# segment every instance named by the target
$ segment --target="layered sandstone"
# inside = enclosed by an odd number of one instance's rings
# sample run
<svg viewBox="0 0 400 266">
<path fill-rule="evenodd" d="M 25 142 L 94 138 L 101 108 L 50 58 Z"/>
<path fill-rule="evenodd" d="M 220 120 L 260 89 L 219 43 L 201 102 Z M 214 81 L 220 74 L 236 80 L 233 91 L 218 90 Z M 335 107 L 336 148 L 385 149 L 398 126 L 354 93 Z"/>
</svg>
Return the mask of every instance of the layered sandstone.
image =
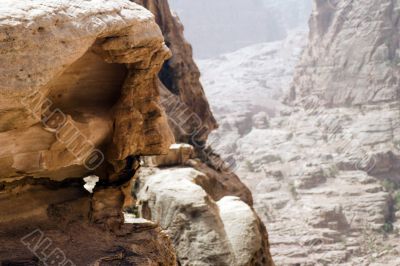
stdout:
<svg viewBox="0 0 400 266">
<path fill-rule="evenodd" d="M 155 224 L 149 223 L 142 223 L 124 224 L 121 211 L 124 201 L 124 195 L 118 187 L 96 189 L 94 196 L 83 188 L 83 182 L 78 180 L 67 180 L 63 182 L 57 182 L 46 179 L 25 178 L 19 181 L 2 184 L 0 200 L 0 225 L 2 229 L 0 233 L 0 260 L 3 265 L 41 265 L 45 262 L 49 265 L 176 265 L 175 250 L 168 235 Z"/>
<path fill-rule="evenodd" d="M 137 3 L 141 4 L 150 10 L 155 16 L 156 20 L 162 31 L 167 45 L 171 50 L 173 55 L 164 65 L 159 75 L 162 82 L 167 90 L 163 89 L 163 105 L 170 117 L 170 125 L 174 132 L 177 142 L 183 142 L 190 143 L 202 146 L 206 140 L 210 132 L 216 128 L 217 124 L 211 111 L 202 86 L 199 80 L 200 73 L 193 59 L 193 54 L 191 45 L 185 39 L 183 33 L 183 26 L 177 17 L 172 14 L 167 1 L 161 0 L 133 0 Z M 179 107 L 184 106 L 184 108 Z"/>
<path fill-rule="evenodd" d="M 183 26 L 172 16 L 166 1 L 141 1 L 155 16 L 139 5 L 125 0 L 111 1 L 88 0 L 84 1 L 27 1 L 6 3 L 0 14 L 0 48 L 1 58 L 8 67 L 0 68 L 0 142 L 2 146 L 0 161 L 0 225 L 1 265 L 53 265 L 62 263 L 66 265 L 172 265 L 198 262 L 207 265 L 273 265 L 269 250 L 267 231 L 252 208 L 252 194 L 234 173 L 222 171 L 221 165 L 214 165 L 216 155 L 205 152 L 203 147 L 208 135 L 216 126 L 199 80 L 199 72 L 193 61 L 190 46 L 183 38 Z M 169 169 L 150 168 L 158 174 L 148 175 L 138 174 L 142 163 L 152 162 L 158 168 L 173 167 Z M 176 139 L 195 144 L 196 150 L 187 145 L 174 150 L 174 134 Z M 163 183 L 144 191 L 137 191 L 139 184 Z M 191 228 L 187 234 L 179 228 L 167 226 L 175 223 L 180 226 Z M 178 221 L 169 215 L 171 211 L 186 218 Z M 241 210 L 239 216 L 231 211 L 237 207 Z M 204 238 L 203 232 L 215 232 Z M 193 235 L 199 240 L 191 243 Z M 189 258 L 184 254 L 191 251 Z M 243 229 L 248 235 L 241 235 Z"/>
<path fill-rule="evenodd" d="M 149 12 L 136 5 L 123 2 L 96 9 L 89 8 L 90 2 L 81 3 L 66 10 L 62 3 L 58 5 L 39 3 L 30 3 L 10 4 L 8 12 L 3 13 L 2 26 L 4 30 L 2 54 L 4 62 L 13 62 L 3 69 L 1 77 L 2 115 L 1 132 L 3 142 L 13 136 L 13 142 L 8 141 L 2 152 L 2 178 L 21 175 L 31 175 L 48 176 L 61 167 L 78 168 L 68 174 L 84 172 L 84 157 L 94 147 L 104 146 L 101 156 L 116 167 L 119 161 L 124 161 L 128 156 L 158 154 L 166 151 L 173 140 L 168 128 L 165 117 L 158 101 L 157 73 L 164 61 L 170 54 L 164 43 L 160 30 Z M 41 10 L 53 10 L 50 19 L 46 12 Z M 118 173 L 121 169 L 113 168 L 110 173 Z M 31 22 L 26 25 L 26 17 Z M 32 162 L 28 167 L 26 161 Z"/>
<path fill-rule="evenodd" d="M 170 53 L 164 42 L 163 36 L 151 13 L 136 4 L 121 0 L 112 2 L 102 1 L 56 1 L 25 1 L 4 3 L 1 12 L 0 22 L 2 62 L 4 66 L 0 71 L 1 94 L 0 139 L 2 146 L 0 164 L 1 212 L 0 263 L 7 265 L 36 265 L 39 261 L 49 263 L 62 262 L 78 265 L 111 265 L 115 264 L 146 265 L 152 264 L 176 265 L 175 253 L 168 236 L 152 223 L 124 224 L 122 210 L 130 201 L 129 189 L 131 179 L 139 165 L 138 156 L 159 154 L 167 151 L 173 140 L 164 112 L 159 103 L 158 82 L 157 74 Z M 84 189 L 82 178 L 90 174 L 96 174 L 101 178 L 92 195 Z M 44 249 L 48 243 L 52 244 L 54 253 Z"/>
</svg>

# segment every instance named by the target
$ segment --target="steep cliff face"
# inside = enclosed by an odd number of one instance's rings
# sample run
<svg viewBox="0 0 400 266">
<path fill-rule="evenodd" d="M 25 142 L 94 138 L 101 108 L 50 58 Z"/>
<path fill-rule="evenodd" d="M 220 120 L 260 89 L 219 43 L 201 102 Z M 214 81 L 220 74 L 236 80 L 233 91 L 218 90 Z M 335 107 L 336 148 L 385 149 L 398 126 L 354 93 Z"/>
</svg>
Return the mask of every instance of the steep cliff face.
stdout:
<svg viewBox="0 0 400 266">
<path fill-rule="evenodd" d="M 272 242 L 294 247 L 290 257 L 280 245 L 272 246 L 278 262 L 288 261 L 301 262 L 301 254 L 308 254 L 306 261 L 335 264 L 354 263 L 369 264 L 375 262 L 397 266 L 400 247 L 396 240 L 398 236 L 399 212 L 398 195 L 400 150 L 398 145 L 400 120 L 399 77 L 399 2 L 390 0 L 360 1 L 323 1 L 317 0 L 310 21 L 309 43 L 296 70 L 291 95 L 294 107 L 287 110 L 282 117 L 271 121 L 271 127 L 282 132 L 278 137 L 269 130 L 270 150 L 280 151 L 271 153 L 282 161 L 268 167 L 282 172 L 286 181 L 291 200 L 281 205 L 282 197 L 278 191 L 282 190 L 272 178 L 268 181 L 274 193 L 259 192 L 273 202 L 275 209 L 265 203 L 264 208 L 272 210 L 270 219 L 280 223 L 272 233 L 276 238 Z M 308 206 L 295 222 L 285 214 L 293 212 L 292 201 L 294 206 Z M 289 233 L 301 243 L 287 242 L 287 227 L 308 228 Z M 279 142 L 283 135 L 286 139 L 285 144 Z"/>
<path fill-rule="evenodd" d="M 280 114 L 270 117 L 265 114 L 243 116 L 239 125 L 227 114 L 221 129 L 235 131 L 230 138 L 219 138 L 222 143 L 226 142 L 227 152 L 247 161 L 237 171 L 253 193 L 255 208 L 268 227 L 274 261 L 280 265 L 399 265 L 400 246 L 398 242 L 400 211 L 399 171 L 400 167 L 399 130 L 400 120 L 398 42 L 400 9 L 398 1 L 375 0 L 371 1 L 330 1 L 316 0 L 310 23 L 309 42 L 295 72 L 290 104 L 282 108 Z M 222 72 L 204 76 L 206 88 L 217 77 L 224 77 Z M 217 104 L 221 112 L 230 107 Z M 249 125 L 247 131 L 240 131 L 242 125 Z M 274 65 L 275 61 L 265 57 L 269 64 Z M 226 55 L 226 62 L 235 55 Z M 255 75 L 259 71 L 252 71 L 249 75 Z M 261 84 L 270 80 L 260 79 Z"/>
<path fill-rule="evenodd" d="M 399 48 L 400 38 L 398 18 L 399 2 L 390 0 L 376 1 L 330 1 L 320 0 L 315 2 L 315 7 L 313 15 L 310 20 L 310 43 L 298 67 L 292 98 L 299 100 L 308 97 L 318 97 L 322 104 L 330 106 L 351 106 L 369 103 L 390 102 L 398 99 L 399 91 L 399 72 L 400 52 Z"/>
<path fill-rule="evenodd" d="M 168 1 L 160 0 L 135 0 L 135 2 L 144 6 L 154 14 L 159 25 L 162 31 L 167 45 L 171 50 L 173 55 L 164 65 L 159 76 L 164 85 L 167 90 L 163 90 L 162 94 L 164 99 L 163 104 L 170 116 L 170 125 L 174 132 L 177 142 L 195 143 L 199 145 L 203 144 L 206 140 L 209 133 L 218 126 L 210 110 L 208 102 L 205 96 L 203 88 L 199 80 L 200 73 L 193 59 L 193 55 L 191 46 L 185 39 L 183 35 L 183 27 L 178 18 L 173 16 L 169 7 Z M 178 110 L 183 105 L 185 110 Z"/>
<path fill-rule="evenodd" d="M 152 11 L 172 52 L 172 56 L 165 64 L 159 75 L 161 82 L 160 87 L 161 101 L 169 118 L 170 125 L 178 142 L 191 143 L 194 147 L 189 161 L 179 147 L 171 146 L 169 154 L 154 157 L 154 164 L 150 169 L 144 168 L 139 177 L 134 193 L 137 198 L 137 206 L 142 217 L 156 221 L 171 235 L 176 250 L 179 262 L 184 265 L 208 265 L 212 264 L 225 265 L 274 265 L 269 250 L 268 235 L 264 225 L 253 210 L 253 199 L 250 191 L 231 170 L 224 166 L 223 160 L 209 149 L 205 149 L 205 143 L 210 132 L 217 126 L 200 82 L 200 73 L 192 57 L 192 49 L 183 37 L 183 28 L 177 17 L 172 16 L 167 1 L 149 0 L 151 1 L 135 1 Z M 222 199 L 233 195 L 236 206 L 247 206 L 246 215 L 235 218 L 235 226 L 228 226 L 232 221 L 222 222 L 220 211 L 228 209 L 231 201 Z M 254 235 L 260 239 L 247 247 L 244 243 L 251 243 Z M 241 226 L 250 234 L 239 234 Z M 179 167 L 185 167 L 188 169 L 180 171 Z M 161 171 L 152 168 L 163 167 Z M 236 244 L 238 250 L 231 247 Z M 183 150 L 189 148 L 185 144 Z M 192 178 L 198 175 L 202 178 Z"/>
</svg>

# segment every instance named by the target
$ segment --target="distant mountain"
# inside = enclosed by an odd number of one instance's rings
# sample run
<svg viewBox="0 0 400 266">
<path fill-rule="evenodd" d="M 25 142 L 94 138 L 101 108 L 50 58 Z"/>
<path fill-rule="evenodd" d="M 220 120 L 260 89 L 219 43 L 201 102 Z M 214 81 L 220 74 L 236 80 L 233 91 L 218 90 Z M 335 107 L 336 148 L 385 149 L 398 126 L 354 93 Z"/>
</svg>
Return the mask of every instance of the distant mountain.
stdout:
<svg viewBox="0 0 400 266">
<path fill-rule="evenodd" d="M 185 34 L 187 38 L 193 45 L 195 56 L 199 58 L 209 58 L 224 53 L 234 51 L 240 48 L 256 43 L 278 40 L 284 38 L 286 34 L 284 27 L 278 23 L 277 18 L 265 8 L 261 0 L 204 0 L 200 1 L 196 0 L 171 0 L 171 8 L 177 13 L 185 26 Z"/>
<path fill-rule="evenodd" d="M 237 141 L 254 127 L 258 127 L 259 122 L 261 116 L 273 117 L 280 112 L 283 107 L 281 99 L 289 89 L 294 73 L 295 67 L 307 43 L 307 30 L 301 29 L 289 32 L 288 37 L 281 41 L 257 44 L 210 59 L 197 60 L 202 75 L 201 79 L 214 114 L 220 125 L 219 129 L 211 134 L 209 141 L 213 148 L 225 158 L 233 157 L 240 160 L 241 150 L 234 146 Z"/>
<path fill-rule="evenodd" d="M 270 236 L 271 250 L 276 265 L 400 265 L 400 247 L 399 243 L 400 221 L 400 35 L 400 1 L 386 0 L 353 1 L 343 0 L 315 0 L 314 11 L 310 19 L 310 31 L 308 39 L 294 39 L 294 47 L 281 42 L 255 45 L 211 60 L 199 61 L 205 90 L 220 126 L 218 130 L 209 136 L 209 144 L 224 158 L 236 160 L 236 172 L 253 193 L 254 207 L 266 224 Z M 284 17 L 291 17 L 290 13 L 279 13 L 285 1 L 264 1 L 282 21 L 291 22 Z M 298 62 L 293 49 L 299 49 L 303 45 L 307 45 Z M 285 104 L 279 106 L 275 98 L 285 94 Z M 290 94 L 282 93 L 290 85 Z"/>
<path fill-rule="evenodd" d="M 311 13 L 312 7 L 312 0 L 279 0 L 281 1 L 273 0 L 262 0 L 267 10 L 273 13 L 277 19 L 279 24 L 283 26 L 287 30 L 292 29 L 301 26 L 306 26 L 308 22 Z"/>
<path fill-rule="evenodd" d="M 185 36 L 193 46 L 194 52 L 196 58 L 208 58 L 239 49 L 253 44 L 281 40 L 285 38 L 288 31 L 299 26 L 306 26 L 311 10 L 311 0 L 220 0 L 216 1 L 212 0 L 170 0 L 171 7 L 179 16 L 182 22 L 185 26 Z"/>
</svg>

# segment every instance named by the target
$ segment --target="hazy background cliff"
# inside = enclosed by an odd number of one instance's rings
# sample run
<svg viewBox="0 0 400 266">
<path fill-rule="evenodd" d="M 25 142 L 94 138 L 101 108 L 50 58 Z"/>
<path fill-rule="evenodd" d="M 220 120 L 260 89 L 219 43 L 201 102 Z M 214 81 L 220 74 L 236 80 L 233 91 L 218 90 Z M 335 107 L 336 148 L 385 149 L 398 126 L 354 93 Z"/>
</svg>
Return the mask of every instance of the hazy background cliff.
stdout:
<svg viewBox="0 0 400 266">
<path fill-rule="evenodd" d="M 196 58 L 209 58 L 224 53 L 229 52 L 257 43 L 274 41 L 284 39 L 290 30 L 297 27 L 306 25 L 311 8 L 311 0 L 283 0 L 279 1 L 271 0 L 221 0 L 217 1 L 209 0 L 172 0 L 170 3 L 171 7 L 179 16 L 185 28 L 185 34 L 187 39 L 194 46 L 194 54 Z"/>
</svg>

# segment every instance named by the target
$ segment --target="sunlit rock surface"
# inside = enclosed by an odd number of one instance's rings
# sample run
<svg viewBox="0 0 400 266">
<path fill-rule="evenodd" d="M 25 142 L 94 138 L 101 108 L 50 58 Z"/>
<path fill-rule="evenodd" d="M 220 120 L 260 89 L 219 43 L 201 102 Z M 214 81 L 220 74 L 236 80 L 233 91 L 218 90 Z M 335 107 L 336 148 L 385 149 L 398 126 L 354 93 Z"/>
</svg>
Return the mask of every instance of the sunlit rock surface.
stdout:
<svg viewBox="0 0 400 266">
<path fill-rule="evenodd" d="M 199 80 L 199 72 L 193 61 L 190 46 L 183 38 L 182 25 L 171 15 L 167 1 L 136 1 L 147 7 L 151 12 L 130 1 L 120 0 L 114 1 L 91 0 L 87 1 L 24 1 L 5 3 L 0 10 L 0 51 L 5 67 L 0 69 L 0 142 L 2 146 L 0 153 L 0 226 L 5 229 L 0 232 L 0 265 L 17 265 L 59 264 L 68 265 L 171 265 L 184 264 L 189 260 L 210 265 L 273 265 L 269 250 L 268 236 L 264 226 L 253 210 L 251 193 L 233 172 L 224 172 L 209 162 L 203 146 L 209 133 L 217 126 L 209 107 Z M 137 209 L 143 201 L 138 195 L 158 199 L 157 206 L 164 206 L 170 202 L 164 195 L 176 197 L 175 207 L 184 215 L 183 206 L 203 206 L 206 215 L 199 217 L 195 213 L 179 224 L 192 228 L 189 235 L 165 226 L 171 217 L 152 209 L 153 217 L 146 216 L 148 208 L 141 206 L 141 215 L 149 220 L 139 218 Z M 240 205 L 243 216 L 242 225 L 251 236 L 257 236 L 257 241 L 246 247 L 239 245 L 251 241 L 247 236 L 239 235 L 235 226 L 230 223 L 227 233 L 225 227 L 230 222 L 220 216 L 217 202 L 227 196 L 236 196 L 235 203 Z M 138 171 L 143 162 L 162 168 L 154 170 L 167 177 L 161 187 L 153 186 L 155 194 L 131 193 L 144 178 Z M 182 107 L 191 119 L 177 120 L 183 116 L 170 107 L 171 99 Z M 168 166 L 181 170 L 188 168 L 190 172 L 179 175 L 169 174 Z M 215 231 L 214 238 L 202 234 L 211 228 Z M 173 144 L 176 139 L 196 146 Z M 192 173 L 198 175 L 197 181 L 190 180 Z M 191 242 L 194 234 L 200 241 Z M 190 251 L 192 256 L 186 257 L 185 251 Z M 158 216 L 155 222 L 149 221 Z"/>
<path fill-rule="evenodd" d="M 0 235 L 0 263 L 6 265 L 37 265 L 39 261 L 49 263 L 68 263 L 78 265 L 95 265 L 125 264 L 136 265 L 153 264 L 176 265 L 175 253 L 168 236 L 155 225 L 151 227 L 124 223 L 122 211 L 131 194 L 125 192 L 139 163 L 137 156 L 165 153 L 174 140 L 167 123 L 167 118 L 159 102 L 157 74 L 165 59 L 170 58 L 170 52 L 164 43 L 162 34 L 151 13 L 138 5 L 125 1 L 20 1 L 3 3 L 0 13 L 0 50 L 3 64 L 0 74 L 1 113 L 0 118 L 1 165 L 0 182 L 0 222 L 2 229 Z M 101 178 L 92 195 L 84 189 L 83 177 L 95 173 Z M 44 250 L 46 244 L 51 242 L 51 248 Z"/>
</svg>

